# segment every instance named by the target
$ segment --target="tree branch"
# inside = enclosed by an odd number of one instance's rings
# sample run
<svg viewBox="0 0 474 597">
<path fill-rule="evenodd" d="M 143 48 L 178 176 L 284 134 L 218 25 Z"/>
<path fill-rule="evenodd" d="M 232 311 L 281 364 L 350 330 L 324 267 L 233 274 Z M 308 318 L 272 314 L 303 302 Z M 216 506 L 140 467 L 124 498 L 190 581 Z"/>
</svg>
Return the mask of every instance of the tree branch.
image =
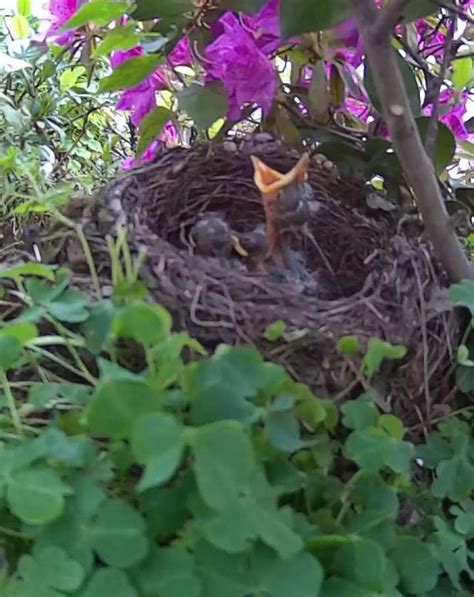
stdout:
<svg viewBox="0 0 474 597">
<path fill-rule="evenodd" d="M 453 41 L 455 29 L 455 20 L 451 19 L 449 23 L 445 39 L 443 59 L 441 65 L 439 75 L 433 90 L 432 107 L 431 117 L 425 139 L 425 149 L 428 156 L 432 161 L 438 133 L 439 104 L 441 88 L 445 78 L 452 55 Z"/>
<path fill-rule="evenodd" d="M 404 9 L 411 0 L 391 0 L 391 2 L 383 8 L 381 10 L 375 11 L 376 14 L 372 32 L 375 41 L 379 42 L 390 35 L 400 19 Z"/>
<path fill-rule="evenodd" d="M 396 53 L 391 44 L 391 37 L 389 33 L 383 38 L 374 35 L 374 25 L 377 21 L 379 11 L 371 0 L 350 0 L 362 36 L 375 85 L 383 110 L 383 116 L 388 128 L 394 147 L 410 184 L 414 191 L 427 232 L 431 240 L 436 254 L 452 281 L 458 281 L 464 278 L 474 278 L 474 271 L 451 225 L 432 162 L 426 153 L 410 105 L 409 100 L 396 58 Z"/>
</svg>

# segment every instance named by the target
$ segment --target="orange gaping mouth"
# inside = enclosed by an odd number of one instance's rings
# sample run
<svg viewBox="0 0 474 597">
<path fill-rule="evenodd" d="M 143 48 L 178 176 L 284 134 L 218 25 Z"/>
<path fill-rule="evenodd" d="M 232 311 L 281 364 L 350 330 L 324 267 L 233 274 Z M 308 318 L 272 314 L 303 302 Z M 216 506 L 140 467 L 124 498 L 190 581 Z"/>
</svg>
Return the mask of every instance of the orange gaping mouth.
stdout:
<svg viewBox="0 0 474 597">
<path fill-rule="evenodd" d="M 283 243 L 281 236 L 280 226 L 276 206 L 276 201 L 282 189 L 294 183 L 302 183 L 306 181 L 308 177 L 309 154 L 305 153 L 291 170 L 285 174 L 283 174 L 271 168 L 255 156 L 250 156 L 254 167 L 254 181 L 262 196 L 263 205 L 265 213 L 268 248 L 268 254 L 277 265 L 284 265 L 284 260 L 282 255 Z"/>
</svg>

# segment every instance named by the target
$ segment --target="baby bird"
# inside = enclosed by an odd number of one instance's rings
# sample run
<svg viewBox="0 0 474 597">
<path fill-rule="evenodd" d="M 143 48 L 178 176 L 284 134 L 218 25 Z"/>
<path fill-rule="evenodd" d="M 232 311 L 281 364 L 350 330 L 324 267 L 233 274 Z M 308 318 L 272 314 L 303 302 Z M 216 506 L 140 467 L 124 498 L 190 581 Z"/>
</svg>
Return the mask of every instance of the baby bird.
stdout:
<svg viewBox="0 0 474 597">
<path fill-rule="evenodd" d="M 246 258 L 247 269 L 251 272 L 263 271 L 263 262 L 266 256 L 268 250 L 265 224 L 258 224 L 254 230 L 244 233 L 237 234 L 233 237 L 237 240 L 234 247 L 237 252 Z"/>
<path fill-rule="evenodd" d="M 222 257 L 229 257 L 231 252 L 232 245 L 231 230 L 221 213 L 217 212 L 207 212 L 201 216 L 192 228 L 190 233 L 191 239 L 195 246 L 196 253 L 203 256 Z"/>
<path fill-rule="evenodd" d="M 293 230 L 302 228 L 307 221 L 311 218 L 313 211 L 312 207 L 314 196 L 311 186 L 307 182 L 309 161 L 309 157 L 306 153 L 291 170 L 285 174 L 272 169 L 255 156 L 251 156 L 254 168 L 254 181 L 261 194 L 265 213 L 268 247 L 267 254 L 277 267 L 284 267 L 294 276 L 302 280 L 307 277 L 307 273 L 303 265 L 292 250 L 289 236 Z"/>
<path fill-rule="evenodd" d="M 309 184 L 305 182 L 294 182 L 281 190 L 277 200 L 277 210 L 282 229 L 294 227 L 299 227 L 303 225 L 310 219 L 311 215 L 310 202 L 314 200 L 314 194 L 313 190 Z"/>
</svg>

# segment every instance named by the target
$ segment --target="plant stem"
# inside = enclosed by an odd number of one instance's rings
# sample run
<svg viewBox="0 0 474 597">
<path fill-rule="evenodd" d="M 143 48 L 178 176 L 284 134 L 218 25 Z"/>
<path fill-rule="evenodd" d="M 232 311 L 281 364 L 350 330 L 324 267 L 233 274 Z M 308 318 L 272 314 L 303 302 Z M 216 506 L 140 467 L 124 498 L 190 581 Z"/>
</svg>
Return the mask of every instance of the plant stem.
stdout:
<svg viewBox="0 0 474 597">
<path fill-rule="evenodd" d="M 424 148 L 415 120 L 401 73 L 396 58 L 396 52 L 392 46 L 389 33 L 382 37 L 378 28 L 380 13 L 372 0 L 350 0 L 362 36 L 375 85 L 383 110 L 383 116 L 386 123 L 395 149 L 410 184 L 413 188 L 426 229 L 437 256 L 452 282 L 474 277 L 474 271 L 456 235 L 449 218 L 433 165 Z"/>
<path fill-rule="evenodd" d="M 5 371 L 1 371 L 1 378 L 3 389 L 4 390 L 13 424 L 18 435 L 23 438 L 24 434 L 21 421 L 13 394 Z"/>
</svg>

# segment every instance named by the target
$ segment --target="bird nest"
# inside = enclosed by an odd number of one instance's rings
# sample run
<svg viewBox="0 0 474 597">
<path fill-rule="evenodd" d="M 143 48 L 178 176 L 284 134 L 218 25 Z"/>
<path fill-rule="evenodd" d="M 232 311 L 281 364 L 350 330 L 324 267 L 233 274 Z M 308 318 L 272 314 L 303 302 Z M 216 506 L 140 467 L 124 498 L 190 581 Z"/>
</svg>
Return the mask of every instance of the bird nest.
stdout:
<svg viewBox="0 0 474 597">
<path fill-rule="evenodd" d="M 416 222 L 414 232 L 390 211 L 370 209 L 364 182 L 341 178 L 328 162 L 311 158 L 307 178 L 320 204 L 299 234 L 292 235 L 292 247 L 309 275 L 304 279 L 281 276 L 275 268 L 250 269 L 244 251 L 214 257 L 197 254 L 191 231 L 203 213 L 218 212 L 239 239 L 265 221 L 261 196 L 255 184 L 251 155 L 258 156 L 264 163 L 280 172 L 288 172 L 298 160 L 299 154 L 259 134 L 247 140 L 186 149 L 164 150 L 152 163 L 120 176 L 83 207 L 69 207 L 77 221 L 81 221 L 101 276 L 108 278 L 110 260 L 105 239 L 119 223 L 125 225 L 132 254 L 147 250 L 141 276 L 154 298 L 172 313 L 177 328 L 184 329 L 211 350 L 219 344 L 254 343 L 266 358 L 281 363 L 296 379 L 307 384 L 320 397 L 346 399 L 369 387 L 361 371 L 361 357 L 341 354 L 336 344 L 342 336 L 356 336 L 363 347 L 373 337 L 408 348 L 404 360 L 386 362 L 371 383 L 381 407 L 402 417 L 409 424 L 422 424 L 442 409 L 459 327 L 445 297 L 446 280 Z M 90 280 L 83 272 L 85 262 L 76 242 L 69 242 L 50 254 L 76 271 L 76 282 L 90 285 Z M 277 321 L 285 322 L 277 338 L 269 339 L 268 328 Z"/>
</svg>

